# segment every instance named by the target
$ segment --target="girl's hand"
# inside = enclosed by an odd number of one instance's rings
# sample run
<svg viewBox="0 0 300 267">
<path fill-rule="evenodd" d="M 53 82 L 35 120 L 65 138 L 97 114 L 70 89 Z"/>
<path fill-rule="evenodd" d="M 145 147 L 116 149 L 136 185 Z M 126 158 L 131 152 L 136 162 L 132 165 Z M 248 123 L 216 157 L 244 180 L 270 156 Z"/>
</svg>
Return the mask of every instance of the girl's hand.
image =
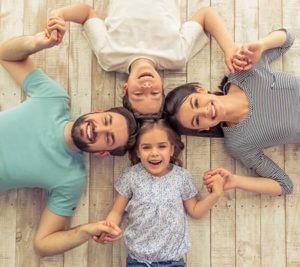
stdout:
<svg viewBox="0 0 300 267">
<path fill-rule="evenodd" d="M 108 221 L 102 221 L 98 223 L 105 225 L 111 229 L 111 231 L 102 231 L 98 233 L 93 235 L 93 240 L 99 243 L 106 244 L 110 244 L 115 241 L 120 239 L 122 236 L 122 231 L 115 223 Z"/>
<path fill-rule="evenodd" d="M 217 174 L 212 177 L 211 188 L 211 193 L 217 195 L 218 197 L 221 196 L 224 190 L 224 185 L 225 181 L 223 177 L 221 175 Z"/>
<path fill-rule="evenodd" d="M 215 168 L 217 169 L 210 170 L 204 173 L 203 180 L 204 183 L 207 188 L 208 192 L 212 192 L 214 178 L 213 177 L 217 175 L 220 175 L 224 180 L 223 189 L 226 190 L 236 188 L 236 184 L 235 177 L 232 173 L 225 169 L 221 168 Z"/>
</svg>

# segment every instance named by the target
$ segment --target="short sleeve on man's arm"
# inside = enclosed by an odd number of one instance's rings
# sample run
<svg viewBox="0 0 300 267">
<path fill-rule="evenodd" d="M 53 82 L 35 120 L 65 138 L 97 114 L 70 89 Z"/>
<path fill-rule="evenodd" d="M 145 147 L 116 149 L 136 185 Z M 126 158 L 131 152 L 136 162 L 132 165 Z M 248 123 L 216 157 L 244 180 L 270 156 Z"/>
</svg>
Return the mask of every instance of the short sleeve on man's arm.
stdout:
<svg viewBox="0 0 300 267">
<path fill-rule="evenodd" d="M 41 69 L 35 69 L 29 73 L 25 78 L 22 86 L 27 95 L 31 97 L 68 97 L 68 96 L 64 88 L 58 83 L 45 74 Z"/>
<path fill-rule="evenodd" d="M 182 26 L 181 30 L 181 34 L 183 43 L 183 47 L 185 50 L 187 61 L 189 60 L 206 45 L 209 41 L 209 39 L 203 28 L 198 22 L 190 20 L 190 21 L 185 22 Z"/>
<path fill-rule="evenodd" d="M 47 208 L 52 212 L 58 215 L 63 216 L 71 216 L 75 209 L 78 201 L 82 193 L 85 188 L 86 181 L 85 177 L 81 177 L 75 180 L 73 179 L 62 185 L 60 185 L 49 191 L 48 192 Z"/>
</svg>

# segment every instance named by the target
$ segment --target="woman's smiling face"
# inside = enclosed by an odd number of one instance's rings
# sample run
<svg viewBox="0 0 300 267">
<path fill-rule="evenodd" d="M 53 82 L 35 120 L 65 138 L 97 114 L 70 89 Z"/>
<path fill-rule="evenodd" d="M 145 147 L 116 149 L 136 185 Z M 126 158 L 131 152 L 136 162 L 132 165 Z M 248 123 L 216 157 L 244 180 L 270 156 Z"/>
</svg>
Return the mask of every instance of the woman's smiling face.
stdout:
<svg viewBox="0 0 300 267">
<path fill-rule="evenodd" d="M 176 117 L 180 124 L 184 127 L 189 129 L 200 130 L 198 131 L 207 130 L 225 120 L 224 119 L 224 108 L 222 103 L 219 97 L 213 94 L 209 94 L 207 90 L 202 88 L 197 88 L 195 93 L 188 95 L 184 100 L 178 109 L 176 113 Z"/>
</svg>

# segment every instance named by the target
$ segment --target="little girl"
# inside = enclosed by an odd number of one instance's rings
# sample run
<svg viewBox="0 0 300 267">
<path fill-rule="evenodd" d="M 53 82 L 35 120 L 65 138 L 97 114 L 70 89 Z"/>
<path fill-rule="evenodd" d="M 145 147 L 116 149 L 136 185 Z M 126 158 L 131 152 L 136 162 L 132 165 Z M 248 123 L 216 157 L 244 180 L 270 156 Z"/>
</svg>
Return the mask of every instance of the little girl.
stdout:
<svg viewBox="0 0 300 267">
<path fill-rule="evenodd" d="M 124 233 L 125 242 L 128 250 L 127 266 L 185 266 L 183 258 L 189 247 L 188 228 L 186 212 L 193 218 L 201 218 L 218 200 L 223 191 L 223 177 L 215 176 L 211 193 L 204 199 L 200 201 L 196 198 L 197 190 L 193 184 L 191 175 L 187 170 L 180 167 L 181 163 L 178 157 L 184 146 L 179 137 L 163 120 L 151 122 L 145 122 L 140 128 L 134 150 L 129 154 L 133 166 L 126 168 L 115 184 L 115 188 L 118 192 L 112 209 L 108 215 L 106 220 L 120 225 L 125 210 L 128 214 L 128 225 Z M 97 241 L 103 243 L 110 243 L 120 238 L 115 238 L 105 234 L 93 238 Z"/>
</svg>

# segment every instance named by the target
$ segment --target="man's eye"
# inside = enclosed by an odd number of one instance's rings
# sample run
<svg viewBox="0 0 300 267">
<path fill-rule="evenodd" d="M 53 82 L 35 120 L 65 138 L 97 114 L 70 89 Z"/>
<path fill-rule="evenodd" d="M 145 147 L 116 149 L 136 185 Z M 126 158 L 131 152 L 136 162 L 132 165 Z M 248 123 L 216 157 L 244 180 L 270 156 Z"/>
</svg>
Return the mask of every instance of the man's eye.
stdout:
<svg viewBox="0 0 300 267">
<path fill-rule="evenodd" d="M 199 108 L 199 102 L 197 98 L 194 103 L 194 106 L 197 108 Z"/>
<path fill-rule="evenodd" d="M 151 92 L 151 95 L 158 95 L 160 93 L 158 92 Z"/>
<path fill-rule="evenodd" d="M 141 96 L 142 94 L 142 92 L 135 92 L 134 95 L 137 96 Z"/>
</svg>

